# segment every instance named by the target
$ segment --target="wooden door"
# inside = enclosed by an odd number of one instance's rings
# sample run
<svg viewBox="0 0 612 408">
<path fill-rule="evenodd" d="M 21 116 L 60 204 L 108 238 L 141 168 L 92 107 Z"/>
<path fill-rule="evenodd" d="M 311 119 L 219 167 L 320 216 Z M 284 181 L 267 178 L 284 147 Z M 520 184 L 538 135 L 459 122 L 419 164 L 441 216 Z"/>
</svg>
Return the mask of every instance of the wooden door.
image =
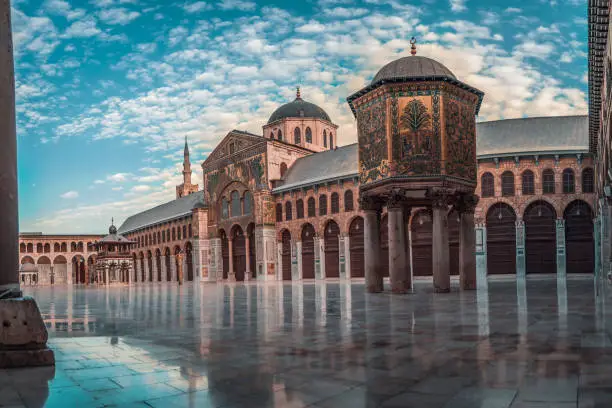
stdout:
<svg viewBox="0 0 612 408">
<path fill-rule="evenodd" d="M 339 236 L 340 230 L 338 224 L 331 220 L 326 226 L 324 235 L 325 253 L 325 273 L 327 278 L 339 278 Z"/>
<path fill-rule="evenodd" d="M 292 269 L 291 260 L 292 262 L 291 255 L 291 235 L 288 230 L 284 230 L 282 234 L 282 250 L 281 254 L 282 260 L 282 274 L 283 280 L 292 280 L 291 267 Z"/>
<path fill-rule="evenodd" d="M 424 210 L 421 210 L 414 215 L 411 225 L 412 251 L 413 259 L 413 276 L 432 276 L 433 272 L 432 257 L 432 219 L 428 212 Z"/>
<path fill-rule="evenodd" d="M 574 201 L 566 208 L 564 216 L 565 220 L 566 269 L 568 273 L 594 273 L 594 247 L 592 213 L 589 205 L 582 201 Z"/>
<path fill-rule="evenodd" d="M 488 211 L 486 220 L 487 236 L 487 266 L 488 274 L 516 274 L 516 216 L 514 210 L 508 205 L 504 203 L 499 203 L 492 206 Z"/>
<path fill-rule="evenodd" d="M 302 230 L 301 238 L 302 242 L 302 275 L 303 279 L 315 279 L 315 270 L 314 263 L 315 259 L 314 254 L 315 251 L 314 246 L 314 236 L 315 232 L 314 228 L 311 224 L 307 224 Z"/>
<path fill-rule="evenodd" d="M 232 257 L 234 274 L 237 281 L 244 281 L 245 277 L 246 265 L 246 241 L 244 235 L 241 230 L 233 239 Z"/>
<path fill-rule="evenodd" d="M 526 239 L 526 273 L 556 273 L 556 214 L 553 207 L 549 204 L 543 201 L 539 201 L 532 204 L 526 209 L 524 218 Z"/>
<path fill-rule="evenodd" d="M 351 224 L 349 228 L 349 239 L 350 257 L 351 277 L 365 277 L 364 254 L 364 219 L 358 216 Z"/>
</svg>

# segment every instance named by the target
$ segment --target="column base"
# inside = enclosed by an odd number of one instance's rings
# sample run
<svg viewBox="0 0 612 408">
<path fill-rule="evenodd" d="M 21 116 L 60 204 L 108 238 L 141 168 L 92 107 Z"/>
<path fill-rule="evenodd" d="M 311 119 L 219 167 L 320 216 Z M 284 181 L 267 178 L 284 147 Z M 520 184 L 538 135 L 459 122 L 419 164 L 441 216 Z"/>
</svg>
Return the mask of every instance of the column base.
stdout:
<svg viewBox="0 0 612 408">
<path fill-rule="evenodd" d="M 227 281 L 230 282 L 236 282 L 236 278 L 234 273 L 228 273 L 228 276 Z"/>
<path fill-rule="evenodd" d="M 434 288 L 434 293 L 450 293 L 450 288 Z"/>
<path fill-rule="evenodd" d="M 245 274 L 244 281 L 247 282 L 253 279 L 252 278 L 251 272 L 247 272 L 249 271 L 245 272 Z"/>
<path fill-rule="evenodd" d="M 476 282 L 468 282 L 470 283 L 465 283 L 461 285 L 461 289 L 464 290 L 468 291 L 469 290 L 476 290 L 477 288 Z"/>
<path fill-rule="evenodd" d="M 384 289 L 382 286 L 378 285 L 369 285 L 366 287 L 366 291 L 369 293 L 382 293 Z"/>
<path fill-rule="evenodd" d="M 397 283 L 392 283 L 391 292 L 394 294 L 406 294 L 409 292 L 410 288 L 408 284 L 403 282 L 399 282 Z"/>
<path fill-rule="evenodd" d="M 0 301 L 0 368 L 34 367 L 39 366 L 51 366 L 55 364 L 54 352 L 46 346 L 48 335 L 43 319 L 34 299 L 30 297 L 19 297 L 15 298 L 5 298 Z"/>
</svg>

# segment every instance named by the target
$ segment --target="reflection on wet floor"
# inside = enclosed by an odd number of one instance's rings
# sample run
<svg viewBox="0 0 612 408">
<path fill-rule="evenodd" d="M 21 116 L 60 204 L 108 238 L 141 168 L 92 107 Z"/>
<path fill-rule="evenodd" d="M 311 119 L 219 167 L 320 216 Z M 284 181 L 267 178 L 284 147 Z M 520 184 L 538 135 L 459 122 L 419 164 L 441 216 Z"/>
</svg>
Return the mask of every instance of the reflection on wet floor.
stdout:
<svg viewBox="0 0 612 408">
<path fill-rule="evenodd" d="M 430 282 L 417 282 L 414 295 L 398 296 L 386 294 L 365 295 L 363 284 L 325 283 L 283 284 L 279 283 L 193 286 L 151 285 L 97 289 L 49 287 L 27 289 L 38 301 L 50 332 L 50 346 L 56 351 L 57 367 L 0 372 L 0 404 L 31 407 L 51 406 L 234 407 L 515 407 L 612 407 L 612 343 L 606 328 L 608 287 L 587 277 L 570 277 L 568 281 L 545 279 L 521 281 L 492 280 L 478 291 L 433 295 Z"/>
</svg>

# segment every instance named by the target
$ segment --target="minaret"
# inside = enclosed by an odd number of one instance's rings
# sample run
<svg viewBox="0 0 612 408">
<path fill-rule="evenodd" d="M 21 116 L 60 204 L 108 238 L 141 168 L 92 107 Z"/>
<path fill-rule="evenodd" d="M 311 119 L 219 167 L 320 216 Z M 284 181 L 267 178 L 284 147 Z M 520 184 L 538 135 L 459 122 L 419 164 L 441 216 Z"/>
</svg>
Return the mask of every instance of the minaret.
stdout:
<svg viewBox="0 0 612 408">
<path fill-rule="evenodd" d="M 177 199 L 190 194 L 198 191 L 198 185 L 191 184 L 191 167 L 189 153 L 189 149 L 187 139 L 185 136 L 184 154 L 183 169 L 183 183 L 176 187 L 176 197 Z"/>
</svg>

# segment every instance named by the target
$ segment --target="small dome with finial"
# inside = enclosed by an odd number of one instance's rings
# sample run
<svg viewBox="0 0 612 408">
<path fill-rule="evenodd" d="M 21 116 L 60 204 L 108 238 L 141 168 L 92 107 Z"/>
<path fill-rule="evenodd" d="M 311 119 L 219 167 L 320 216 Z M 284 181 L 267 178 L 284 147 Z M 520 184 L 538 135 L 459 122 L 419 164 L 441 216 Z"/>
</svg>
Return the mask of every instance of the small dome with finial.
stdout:
<svg viewBox="0 0 612 408">
<path fill-rule="evenodd" d="M 111 225 L 109 228 L 109 234 L 114 235 L 118 234 L 117 233 L 117 229 L 114 225 L 114 218 L 112 218 Z"/>
<path fill-rule="evenodd" d="M 379 70 L 372 81 L 372 85 L 383 80 L 398 80 L 415 78 L 432 79 L 445 78 L 456 79 L 455 75 L 446 67 L 442 64 L 430 58 L 420 56 L 416 56 L 417 52 L 416 45 L 416 38 L 413 37 L 410 42 L 411 46 L 411 56 L 403 57 L 389 63 Z"/>
<path fill-rule="evenodd" d="M 300 87 L 297 87 L 295 100 L 289 103 L 282 105 L 273 112 L 268 121 L 268 124 L 287 118 L 312 118 L 325 120 L 331 122 L 329 115 L 320 107 L 312 103 L 306 101 L 302 99 Z"/>
</svg>

